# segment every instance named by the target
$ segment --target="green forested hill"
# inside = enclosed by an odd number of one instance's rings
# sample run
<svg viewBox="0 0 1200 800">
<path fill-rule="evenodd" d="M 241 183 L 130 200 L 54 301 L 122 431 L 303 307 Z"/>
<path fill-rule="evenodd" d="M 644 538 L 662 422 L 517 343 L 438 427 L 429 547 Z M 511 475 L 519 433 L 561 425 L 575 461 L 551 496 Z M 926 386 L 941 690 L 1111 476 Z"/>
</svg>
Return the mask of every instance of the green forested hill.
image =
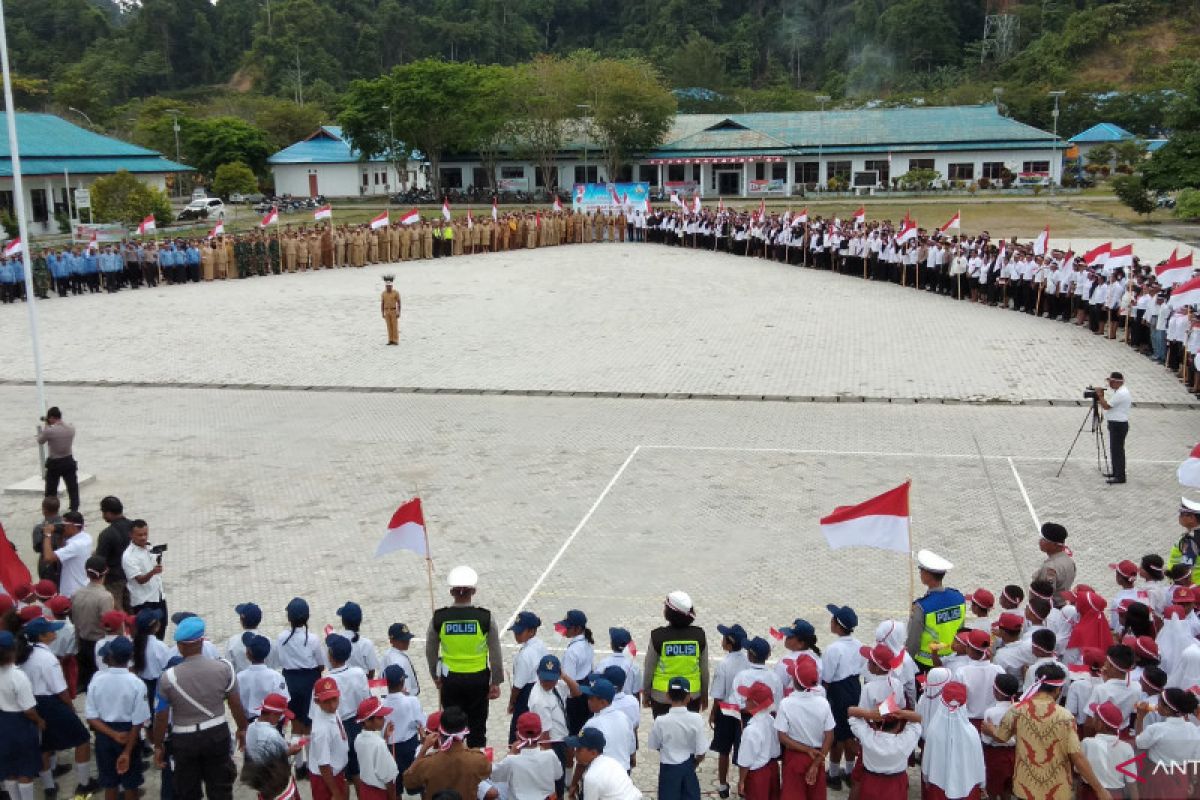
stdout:
<svg viewBox="0 0 1200 800">
<path fill-rule="evenodd" d="M 1104 116 L 1144 134 L 1176 126 L 1193 111 L 1179 106 L 1200 84 L 1200 0 L 529 0 L 7 0 L 10 43 L 23 107 L 52 110 L 81 109 L 100 125 L 119 132 L 134 129 L 142 99 L 159 94 L 225 115 L 263 107 L 253 96 L 304 102 L 311 117 L 336 114 L 340 95 L 351 80 L 378 75 L 399 64 L 426 57 L 504 64 L 521 63 L 541 53 L 565 54 L 585 47 L 606 56 L 641 55 L 652 62 L 672 88 L 710 90 L 681 94 L 680 110 L 793 109 L 815 107 L 814 95 L 830 95 L 836 104 L 872 101 L 977 102 L 992 99 L 993 86 L 1004 87 L 1003 101 L 1013 115 L 1036 124 L 1049 125 L 1048 88 L 1069 89 L 1060 129 L 1073 130 Z M 1009 54 L 983 43 L 986 15 L 1004 12 L 1017 23 Z"/>
</svg>

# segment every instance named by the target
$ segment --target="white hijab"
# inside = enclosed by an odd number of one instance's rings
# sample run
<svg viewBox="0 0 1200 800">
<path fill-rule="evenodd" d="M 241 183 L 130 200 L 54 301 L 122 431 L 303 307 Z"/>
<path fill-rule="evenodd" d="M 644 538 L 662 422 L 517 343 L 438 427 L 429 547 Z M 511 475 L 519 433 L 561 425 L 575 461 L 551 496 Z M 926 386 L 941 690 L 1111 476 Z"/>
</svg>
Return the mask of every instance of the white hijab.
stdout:
<svg viewBox="0 0 1200 800">
<path fill-rule="evenodd" d="M 885 620 L 878 625 L 875 632 L 876 643 L 886 644 L 894 653 L 898 653 L 906 646 L 907 631 L 905 622 L 898 620 Z M 917 701 L 916 684 L 917 667 L 910 654 L 905 652 L 901 666 L 891 672 L 902 683 L 908 707 L 913 707 Z"/>
<path fill-rule="evenodd" d="M 924 692 L 917 701 L 915 710 L 921 717 L 923 734 L 928 728 L 928 721 L 932 715 L 933 707 L 940 704 L 939 700 L 943 686 L 951 680 L 951 674 L 948 669 L 941 667 L 934 667 L 927 674 Z"/>
<path fill-rule="evenodd" d="M 1174 667 L 1168 672 L 1167 687 L 1175 687 L 1189 691 L 1193 686 L 1200 685 L 1200 642 L 1192 642 L 1179 656 Z"/>
<path fill-rule="evenodd" d="M 1184 651 L 1196 641 L 1192 635 L 1188 621 L 1172 613 L 1165 618 L 1161 629 L 1156 638 L 1160 656 L 1160 666 L 1169 675 L 1178 663 Z"/>
<path fill-rule="evenodd" d="M 968 796 L 975 788 L 985 783 L 985 765 L 979 732 L 970 724 L 966 706 L 949 706 L 941 700 L 939 690 L 939 699 L 931 704 L 930 718 L 923 719 L 924 746 L 921 769 L 924 780 L 942 789 L 948 798 L 960 798 Z"/>
</svg>

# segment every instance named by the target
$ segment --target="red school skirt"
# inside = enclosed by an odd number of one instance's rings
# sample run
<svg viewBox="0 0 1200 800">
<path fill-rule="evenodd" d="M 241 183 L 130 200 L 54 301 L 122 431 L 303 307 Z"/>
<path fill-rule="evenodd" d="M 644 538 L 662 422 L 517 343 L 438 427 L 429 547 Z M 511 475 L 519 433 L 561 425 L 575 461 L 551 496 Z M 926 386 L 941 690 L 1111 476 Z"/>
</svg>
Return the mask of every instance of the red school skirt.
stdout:
<svg viewBox="0 0 1200 800">
<path fill-rule="evenodd" d="M 998 797 L 1008 794 L 1012 794 L 1016 755 L 1016 747 L 1011 747 L 984 745 L 983 750 L 986 774 L 986 786 L 989 796 Z"/>
<path fill-rule="evenodd" d="M 743 800 L 780 800 L 780 776 L 778 760 L 771 760 L 764 766 L 748 773 L 746 780 L 746 788 Z"/>
<path fill-rule="evenodd" d="M 852 783 L 859 789 L 859 797 L 874 800 L 907 800 L 909 785 L 908 774 L 905 770 L 891 775 L 875 773 L 866 770 L 860 757 L 851 774 Z"/>
</svg>

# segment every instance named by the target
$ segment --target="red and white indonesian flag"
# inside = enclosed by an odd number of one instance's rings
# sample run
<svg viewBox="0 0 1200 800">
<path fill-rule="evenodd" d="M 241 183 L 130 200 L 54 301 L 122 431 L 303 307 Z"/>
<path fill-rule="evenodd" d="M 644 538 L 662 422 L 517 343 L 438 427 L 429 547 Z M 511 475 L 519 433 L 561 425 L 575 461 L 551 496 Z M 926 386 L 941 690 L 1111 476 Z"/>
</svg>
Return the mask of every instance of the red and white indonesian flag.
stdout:
<svg viewBox="0 0 1200 800">
<path fill-rule="evenodd" d="M 15 238 L 7 243 L 4 248 L 4 257 L 12 257 L 21 253 L 24 248 L 21 238 Z"/>
<path fill-rule="evenodd" d="M 389 224 L 389 214 L 386 210 L 370 221 L 370 230 L 376 230 L 385 227 Z"/>
<path fill-rule="evenodd" d="M 1193 275 L 1193 254 L 1189 252 L 1186 257 L 1179 258 L 1174 250 L 1166 263 L 1155 268 L 1156 277 L 1161 286 L 1169 287 L 1179 283 L 1187 281 Z"/>
<path fill-rule="evenodd" d="M 646 214 L 652 213 L 652 206 L 648 195 L 644 200 L 644 206 L 645 206 L 644 210 Z"/>
<path fill-rule="evenodd" d="M 1194 278 L 1174 287 L 1169 301 L 1172 308 L 1175 308 L 1200 304 L 1200 278 Z"/>
<path fill-rule="evenodd" d="M 492 206 L 491 211 L 492 218 L 494 222 L 498 221 L 498 209 L 497 202 L 495 198 L 493 198 Z"/>
<path fill-rule="evenodd" d="M 869 547 L 906 553 L 910 551 L 909 518 L 909 490 L 912 482 L 907 480 L 904 484 L 857 505 L 837 507 L 832 514 L 820 520 L 821 530 L 832 550 L 854 546 Z"/>
<path fill-rule="evenodd" d="M 853 224 L 856 225 L 864 224 L 866 215 L 865 206 L 861 206 L 853 212 L 852 217 Z"/>
<path fill-rule="evenodd" d="M 677 192 L 671 190 L 669 197 L 670 202 L 684 209 L 685 205 Z"/>
<path fill-rule="evenodd" d="M 894 714 L 902 708 L 893 691 L 878 707 L 879 715 L 886 716 Z"/>
<path fill-rule="evenodd" d="M 156 230 L 156 220 L 154 215 L 148 215 L 140 222 L 137 231 L 139 235 L 144 235 L 149 232 Z"/>
<path fill-rule="evenodd" d="M 793 223 L 797 223 L 804 224 L 808 222 L 809 214 L 807 207 L 806 207 L 793 218 Z"/>
<path fill-rule="evenodd" d="M 901 225 L 900 229 L 897 234 L 896 239 L 897 244 L 903 244 L 917 238 L 917 226 L 915 222 L 906 216 Z"/>
<path fill-rule="evenodd" d="M 1120 248 L 1112 248 L 1109 254 L 1106 265 L 1106 271 L 1118 268 L 1127 268 L 1133 265 L 1133 244 L 1129 244 Z"/>
<path fill-rule="evenodd" d="M 412 208 L 399 218 L 399 222 L 404 225 L 412 225 L 420 222 L 421 217 L 419 212 L 416 208 Z"/>
<path fill-rule="evenodd" d="M 723 197 L 719 197 L 718 208 L 718 212 L 725 212 L 725 205 L 723 201 Z"/>
<path fill-rule="evenodd" d="M 474 225 L 473 215 L 470 209 L 467 209 L 466 220 L 468 229 L 473 229 Z"/>
<path fill-rule="evenodd" d="M 760 203 L 757 214 L 758 219 L 760 220 L 764 219 L 766 215 L 765 202 L 765 198 L 760 199 Z"/>
<path fill-rule="evenodd" d="M 1035 255 L 1044 255 L 1049 251 L 1050 241 L 1050 228 L 1048 224 L 1033 242 L 1033 251 Z"/>
<path fill-rule="evenodd" d="M 314 220 L 331 219 L 332 217 L 332 205 L 326 204 L 314 211 Z"/>
<path fill-rule="evenodd" d="M 701 199 L 699 195 L 694 195 L 693 200 L 692 207 L 692 211 L 697 214 L 701 212 L 702 208 Z"/>
<path fill-rule="evenodd" d="M 939 228 L 939 232 L 944 233 L 950 229 L 959 230 L 961 229 L 961 211 L 955 213 L 950 220 Z"/>
<path fill-rule="evenodd" d="M 444 220 L 449 222 L 452 218 L 450 206 L 447 198 L 444 198 L 441 212 Z"/>
<path fill-rule="evenodd" d="M 1104 266 L 1112 249 L 1111 242 L 1108 242 L 1085 252 L 1082 257 L 1086 266 L 1094 268 Z"/>
<path fill-rule="evenodd" d="M 560 198 L 556 195 L 554 199 L 552 207 L 554 211 L 559 212 L 563 211 L 563 206 Z"/>
<path fill-rule="evenodd" d="M 609 195 L 612 206 L 618 206 L 618 207 L 622 205 L 621 199 L 614 186 L 610 184 L 609 187 Z"/>
<path fill-rule="evenodd" d="M 225 234 L 223 220 L 217 222 L 209 234 L 207 238 L 212 239 Z"/>
<path fill-rule="evenodd" d="M 1197 444 L 1190 452 L 1188 458 L 1182 462 L 1177 471 L 1177 476 L 1180 484 L 1187 487 L 1196 488 L 1200 488 L 1200 444 Z"/>
<path fill-rule="evenodd" d="M 98 250 L 98 236 L 97 232 L 93 231 L 86 248 L 90 251 L 94 251 Z M 219 234 L 224 234 L 223 222 L 219 222 L 217 227 L 220 228 Z M 218 235 L 215 228 L 213 236 Z"/>
<path fill-rule="evenodd" d="M 377 547 L 374 555 L 378 557 L 399 550 L 408 550 L 427 557 L 428 552 L 424 517 L 420 498 L 413 498 L 400 506 L 392 516 L 387 527 L 387 532 Z"/>
<path fill-rule="evenodd" d="M 278 222 L 278 209 L 273 206 L 262 219 L 260 225 L 265 228 L 270 225 Z"/>
</svg>

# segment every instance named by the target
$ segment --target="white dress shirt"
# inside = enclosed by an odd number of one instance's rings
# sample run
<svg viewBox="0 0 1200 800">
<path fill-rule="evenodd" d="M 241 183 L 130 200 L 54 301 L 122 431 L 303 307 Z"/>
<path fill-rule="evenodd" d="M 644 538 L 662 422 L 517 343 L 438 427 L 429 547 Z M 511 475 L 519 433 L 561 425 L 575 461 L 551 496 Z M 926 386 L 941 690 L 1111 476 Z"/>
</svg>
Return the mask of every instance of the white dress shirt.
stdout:
<svg viewBox="0 0 1200 800">
<path fill-rule="evenodd" d="M 381 658 L 381 673 L 389 666 L 394 664 L 400 666 L 405 674 L 404 690 L 406 694 L 416 697 L 420 695 L 420 684 L 410 658 L 406 652 L 390 647 Z"/>
<path fill-rule="evenodd" d="M 359 777 L 366 785 L 383 790 L 398 777 L 398 769 L 395 760 L 380 732 L 363 730 L 355 738 L 354 746 L 359 766 Z"/>
<path fill-rule="evenodd" d="M 745 699 L 738 690 L 739 687 L 749 687 L 756 683 L 763 683 L 771 689 L 776 707 L 783 698 L 783 685 L 778 675 L 764 664 L 751 664 L 735 676 L 727 701 L 735 704 L 740 708 L 745 708 Z"/>
<path fill-rule="evenodd" d="M 728 652 L 714 670 L 710 685 L 710 697 L 715 700 L 722 701 L 732 701 L 733 681 L 739 673 L 750 666 L 744 649 Z"/>
<path fill-rule="evenodd" d="M 1129 413 L 1132 401 L 1128 388 L 1124 384 L 1114 391 L 1113 391 L 1108 399 L 1108 403 L 1110 408 L 1105 411 L 1106 418 L 1110 421 L 1121 421 L 1128 422 L 1129 418 Z"/>
<path fill-rule="evenodd" d="M 311 669 L 324 666 L 324 654 L 320 636 L 304 628 L 290 629 L 279 634 L 273 651 L 278 653 L 278 664 L 281 669 Z"/>
<path fill-rule="evenodd" d="M 0 711 L 17 713 L 26 711 L 35 707 L 36 703 L 30 680 L 23 670 L 11 665 L 0 667 Z"/>
<path fill-rule="evenodd" d="M 122 568 L 126 576 L 131 607 L 149 603 L 158 602 L 164 599 L 162 580 L 161 574 L 156 574 L 144 583 L 139 583 L 135 577 L 150 573 L 157 565 L 157 557 L 151 553 L 149 547 L 143 547 L 130 543 L 123 553 L 121 559 Z"/>
<path fill-rule="evenodd" d="M 836 639 L 829 644 L 822 656 L 822 666 L 823 682 L 832 684 L 851 676 L 858 675 L 864 670 L 865 662 L 859 651 L 863 644 L 851 636 L 843 636 Z"/>
<path fill-rule="evenodd" d="M 1113 790 L 1125 789 L 1126 785 L 1134 783 L 1134 779 L 1127 777 L 1117 771 L 1116 767 L 1134 758 L 1134 749 L 1128 742 L 1120 740 L 1115 734 L 1098 734 L 1081 740 L 1081 750 L 1100 782 L 1106 789 Z"/>
<path fill-rule="evenodd" d="M 1139 750 L 1146 750 L 1150 762 L 1161 763 L 1181 762 L 1200 760 L 1200 728 L 1182 717 L 1168 717 L 1159 722 L 1144 727 L 1142 732 L 1136 736 L 1136 745 Z"/>
<path fill-rule="evenodd" d="M 922 728 L 920 724 L 909 722 L 900 733 L 890 733 L 876 730 L 860 718 L 853 717 L 848 720 L 851 731 L 860 742 L 864 768 L 869 772 L 880 775 L 890 775 L 905 772 L 909 758 L 915 749 L 921 736 Z"/>
<path fill-rule="evenodd" d="M 392 725 L 392 733 L 388 740 L 389 744 L 396 744 L 408 741 L 418 735 L 420 728 L 426 724 L 426 717 L 418 699 L 404 693 L 392 693 L 387 695 L 383 702 L 385 706 L 392 709 L 387 718 Z"/>
<path fill-rule="evenodd" d="M 335 776 L 343 771 L 348 761 L 349 747 L 346 733 L 339 717 L 335 714 L 329 714 L 314 704 L 311 711 L 312 723 L 309 746 L 308 769 L 313 776 L 319 776 L 321 765 L 328 765 Z"/>
<path fill-rule="evenodd" d="M 707 724 L 701 715 L 690 711 L 685 707 L 673 707 L 665 714 L 660 716 L 655 720 L 649 736 L 648 747 L 660 752 L 660 763 L 675 765 L 685 763 L 705 754 L 710 743 Z"/>
<path fill-rule="evenodd" d="M 994 727 L 998 727 L 1007 713 L 1013 705 L 1011 701 L 996 701 L 984 712 L 983 719 Z M 985 746 L 1006 747 L 1016 747 L 1016 736 L 1006 742 L 999 742 L 992 737 L 981 732 L 980 737 L 982 742 Z"/>
<path fill-rule="evenodd" d="M 257 717 L 259 707 L 268 694 L 277 693 L 291 700 L 285 681 L 281 674 L 263 664 L 253 664 L 237 672 L 238 690 L 240 699 L 247 715 Z"/>
<path fill-rule="evenodd" d="M 359 704 L 370 697 L 370 691 L 365 672 L 360 668 L 347 665 L 329 670 L 324 675 L 333 679 L 338 685 L 340 692 L 337 714 L 343 720 L 352 719 L 356 715 Z"/>
<path fill-rule="evenodd" d="M 764 711 L 755 715 L 745 726 L 737 753 L 736 760 L 737 766 L 753 771 L 765 766 L 773 759 L 780 758 L 781 748 L 772 716 Z"/>
<path fill-rule="evenodd" d="M 256 720 L 248 725 L 245 736 L 246 742 L 246 751 L 251 752 L 263 752 L 260 748 L 262 744 L 269 740 L 276 742 L 278 750 L 286 749 L 286 743 L 277 728 L 273 725 L 264 721 Z M 249 708 L 246 713 L 251 713 Z"/>
<path fill-rule="evenodd" d="M 808 691 L 795 691 L 781 702 L 774 723 L 774 729 L 785 734 L 798 743 L 815 748 L 821 748 L 826 732 L 834 730 L 835 723 L 828 700 L 824 696 Z"/>
<path fill-rule="evenodd" d="M 616 760 L 605 754 L 601 754 L 590 763 L 583 777 L 583 797 L 587 800 L 641 800 L 642 794 L 634 785 L 625 768 Z"/>
<path fill-rule="evenodd" d="M 81 530 L 74 535 L 59 549 L 54 552 L 61 566 L 59 593 L 69 598 L 73 597 L 76 592 L 88 583 L 85 566 L 87 559 L 92 555 L 93 543 L 91 535 L 85 531 Z"/>
<path fill-rule="evenodd" d="M 33 646 L 28 659 L 20 667 L 31 683 L 33 694 L 37 697 L 58 695 L 67 690 L 67 685 L 59 661 L 44 644 L 39 644 Z"/>
<path fill-rule="evenodd" d="M 563 776 L 563 767 L 556 754 L 551 750 L 544 750 L 537 747 L 528 747 L 521 750 L 516 754 L 508 756 L 493 767 L 491 780 L 498 783 L 507 783 L 510 799 L 515 800 L 544 800 L 555 792 L 555 782 Z"/>
<path fill-rule="evenodd" d="M 584 636 L 580 635 L 571 639 L 567 645 L 561 661 L 562 672 L 577 681 L 583 681 L 589 678 L 593 671 L 594 650 L 592 645 L 587 642 Z"/>
<path fill-rule="evenodd" d="M 556 685 L 554 690 L 549 692 L 543 689 L 540 682 L 532 687 L 528 703 L 530 712 L 538 714 L 542 724 L 543 731 L 547 732 L 551 741 L 560 741 L 568 735 L 565 712 L 565 699 L 567 690 L 564 683 L 560 680 Z"/>
<path fill-rule="evenodd" d="M 519 650 L 514 656 L 512 686 L 517 689 L 521 689 L 529 684 L 537 682 L 537 669 L 542 660 L 548 653 L 546 646 L 538 637 L 534 636 L 522 644 Z"/>
<path fill-rule="evenodd" d="M 985 660 L 969 661 L 953 672 L 953 679 L 966 685 L 968 693 L 966 706 L 970 720 L 982 719 L 986 711 L 996 701 L 993 689 L 996 676 L 1004 673 L 1004 668 Z"/>
<path fill-rule="evenodd" d="M 1141 698 L 1142 693 L 1139 685 L 1124 679 L 1109 679 L 1095 686 L 1092 691 L 1087 706 L 1098 705 L 1108 701 L 1113 702 L 1121 711 L 1125 717 L 1131 716 L 1137 703 Z"/>
<path fill-rule="evenodd" d="M 103 673 L 97 673 L 89 685 L 86 698 L 85 714 L 87 719 L 97 719 L 107 722 L 126 722 L 136 725 L 143 725 L 150 719 L 146 684 L 126 668 L 113 667 Z"/>
<path fill-rule="evenodd" d="M 613 758 L 627 770 L 631 769 L 632 764 L 631 759 L 637 747 L 633 726 L 629 722 L 627 715 L 609 705 L 593 716 L 585 723 L 584 728 L 593 728 L 604 734 L 606 743 L 604 754 Z"/>
<path fill-rule="evenodd" d="M 632 695 L 642 692 L 643 688 L 643 676 L 640 666 L 625 652 L 610 654 L 600 661 L 596 668 L 597 672 L 602 674 L 607 667 L 618 666 L 625 672 L 626 677 L 624 687 L 616 687 L 626 693 Z"/>
</svg>

